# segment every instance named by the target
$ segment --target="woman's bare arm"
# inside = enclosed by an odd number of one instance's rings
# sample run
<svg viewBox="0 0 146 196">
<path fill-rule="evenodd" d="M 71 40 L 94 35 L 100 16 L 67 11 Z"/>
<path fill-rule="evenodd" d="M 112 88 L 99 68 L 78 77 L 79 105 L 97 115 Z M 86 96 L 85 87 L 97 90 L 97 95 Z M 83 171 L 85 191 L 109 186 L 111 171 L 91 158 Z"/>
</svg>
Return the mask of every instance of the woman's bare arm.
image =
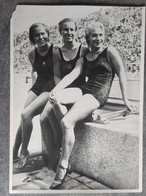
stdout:
<svg viewBox="0 0 146 196">
<path fill-rule="evenodd" d="M 65 88 L 71 84 L 75 79 L 79 77 L 79 76 L 82 72 L 83 71 L 82 69 L 83 59 L 81 56 L 80 60 L 79 58 L 74 69 L 59 82 L 58 85 L 57 84 L 51 92 L 51 96 L 55 94 L 56 92 Z"/>
<path fill-rule="evenodd" d="M 128 100 L 127 91 L 127 83 L 124 67 L 122 60 L 118 52 L 115 47 L 110 46 L 108 49 L 108 57 L 110 62 L 112 66 L 112 67 L 119 78 L 119 82 L 122 95 L 122 96 L 124 103 L 129 110 L 133 110 L 133 107 L 135 110 L 135 106 Z"/>
<path fill-rule="evenodd" d="M 32 87 L 36 81 L 37 75 L 37 74 L 34 68 L 34 62 L 35 54 L 34 50 L 32 51 L 28 54 L 28 58 L 32 66 L 31 77 L 32 75 Z"/>
<path fill-rule="evenodd" d="M 61 78 L 60 64 L 61 60 L 60 62 L 60 57 L 58 47 L 53 47 L 53 64 L 54 78 L 55 85 L 56 85 L 60 82 Z"/>
</svg>

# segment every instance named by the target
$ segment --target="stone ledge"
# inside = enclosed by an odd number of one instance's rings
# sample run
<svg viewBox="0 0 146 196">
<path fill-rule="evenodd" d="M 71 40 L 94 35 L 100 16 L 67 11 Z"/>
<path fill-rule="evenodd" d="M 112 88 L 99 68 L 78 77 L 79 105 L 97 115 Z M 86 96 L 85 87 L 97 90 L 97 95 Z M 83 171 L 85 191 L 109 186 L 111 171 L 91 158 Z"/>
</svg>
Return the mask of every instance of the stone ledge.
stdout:
<svg viewBox="0 0 146 196">
<path fill-rule="evenodd" d="M 86 175 L 111 188 L 118 189 L 138 189 L 139 171 L 139 140 L 138 136 L 135 136 L 128 133 L 125 133 L 108 130 L 107 128 L 102 127 L 98 127 L 93 123 L 87 123 L 83 124 L 78 124 L 75 130 L 76 140 L 73 151 L 70 158 L 70 161 L 75 171 Z"/>
<path fill-rule="evenodd" d="M 79 122 L 75 128 L 75 134 L 76 140 L 70 159 L 70 161 L 74 171 L 80 173 L 97 181 L 111 188 L 116 189 L 138 189 L 139 185 L 139 138 L 138 136 L 139 120 L 137 115 L 136 117 L 123 120 L 116 120 L 107 125 L 103 125 L 95 123 L 89 122 Z M 47 145 L 43 141 L 43 152 L 47 157 L 51 164 L 50 155 L 54 154 L 54 150 L 51 146 L 48 150 Z M 55 164 L 54 160 L 52 164 Z"/>
</svg>

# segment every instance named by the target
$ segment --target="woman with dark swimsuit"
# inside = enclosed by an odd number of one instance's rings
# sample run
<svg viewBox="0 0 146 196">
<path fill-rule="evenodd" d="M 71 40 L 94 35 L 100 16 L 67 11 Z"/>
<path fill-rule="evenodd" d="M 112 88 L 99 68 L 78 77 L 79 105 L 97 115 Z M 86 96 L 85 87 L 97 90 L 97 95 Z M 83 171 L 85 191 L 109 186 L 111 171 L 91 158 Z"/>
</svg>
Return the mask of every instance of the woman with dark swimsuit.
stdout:
<svg viewBox="0 0 146 196">
<path fill-rule="evenodd" d="M 29 154 L 28 150 L 27 150 L 32 131 L 33 127 L 32 121 L 33 117 L 41 113 L 43 110 L 48 100 L 48 97 L 49 93 L 55 85 L 53 75 L 53 58 L 52 60 L 53 53 L 52 55 L 53 46 L 48 43 L 49 39 L 49 34 L 48 27 L 45 25 L 41 23 L 35 23 L 30 27 L 29 32 L 29 38 L 31 43 L 36 46 L 34 50 L 30 52 L 28 56 L 32 66 L 32 80 L 33 84 L 34 84 L 30 90 L 24 106 L 24 109 L 21 115 L 21 122 L 17 132 L 13 149 L 13 159 L 14 163 L 17 158 L 19 149 L 21 144 L 22 144 L 20 154 L 16 168 L 23 168 L 25 165 Z"/>
<path fill-rule="evenodd" d="M 61 185 L 62 185 L 68 172 L 71 172 L 71 167 L 69 163 L 69 159 L 72 151 L 75 140 L 74 128 L 77 122 L 85 118 L 92 112 L 96 109 L 102 107 L 106 103 L 109 94 L 113 79 L 115 74 L 119 77 L 119 81 L 123 99 L 124 103 L 128 110 L 133 111 L 136 107 L 127 99 L 127 93 L 126 80 L 125 76 L 124 67 L 120 56 L 115 48 L 111 46 L 106 47 L 104 46 L 105 34 L 104 27 L 102 23 L 97 22 L 89 25 L 86 30 L 86 39 L 87 43 L 90 48 L 90 52 L 86 56 L 79 59 L 75 67 L 71 73 L 64 77 L 60 83 L 51 91 L 50 96 L 50 100 L 55 110 L 57 105 L 61 113 L 63 104 L 68 104 L 72 103 L 73 105 L 69 111 L 65 115 L 62 113 L 61 125 L 62 129 L 63 136 L 62 141 L 62 151 L 53 183 L 50 187 L 52 189 L 57 189 Z M 83 73 L 88 77 L 88 81 L 84 82 L 80 87 L 76 88 L 65 88 L 68 86 L 76 79 L 82 74 Z"/>
<path fill-rule="evenodd" d="M 88 47 L 85 46 L 81 44 L 76 41 L 77 26 L 75 21 L 70 18 L 66 18 L 59 22 L 59 28 L 60 36 L 61 34 L 63 40 L 63 44 L 62 47 L 54 49 L 53 57 L 54 71 L 54 78 L 55 84 L 59 83 L 62 78 L 71 72 L 74 68 L 78 59 L 82 56 L 83 56 L 89 52 Z M 50 131 L 49 127 L 51 124 L 51 127 L 53 131 L 53 137 L 50 138 L 53 140 L 53 146 L 55 152 L 57 152 L 51 155 L 55 157 L 54 158 L 55 159 L 56 153 L 60 153 L 59 152 L 60 144 L 62 133 L 60 125 L 60 121 L 63 115 L 67 112 L 69 107 L 71 107 L 67 104 L 62 106 L 62 110 L 60 113 L 60 109 L 56 104 L 55 114 L 49 101 L 48 101 L 41 115 L 40 121 L 42 133 L 45 140 L 46 137 L 46 140 L 47 140 L 48 136 L 48 131 Z M 74 81 L 73 82 L 69 87 L 77 87 L 81 85 L 85 80 L 85 79 L 84 75 L 82 75 Z M 46 145 L 49 142 L 47 141 L 46 141 Z M 53 158 L 53 157 L 52 156 L 50 162 Z M 55 168 L 55 164 L 54 162 L 54 166 Z"/>
</svg>

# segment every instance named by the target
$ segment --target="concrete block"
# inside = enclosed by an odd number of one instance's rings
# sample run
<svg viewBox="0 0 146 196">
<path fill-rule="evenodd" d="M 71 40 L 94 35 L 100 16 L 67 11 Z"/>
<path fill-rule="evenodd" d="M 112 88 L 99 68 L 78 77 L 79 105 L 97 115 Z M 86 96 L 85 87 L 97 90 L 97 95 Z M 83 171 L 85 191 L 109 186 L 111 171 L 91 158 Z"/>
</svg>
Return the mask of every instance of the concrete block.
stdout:
<svg viewBox="0 0 146 196">
<path fill-rule="evenodd" d="M 139 139 L 138 135 L 139 127 L 139 121 L 138 116 L 132 118 L 128 118 L 124 120 L 120 119 L 114 121 L 109 124 L 105 125 L 89 122 L 79 122 L 75 128 L 75 135 L 76 139 L 74 147 L 70 158 L 70 162 L 74 171 L 80 173 L 97 181 L 111 188 L 116 189 L 139 189 Z M 43 150 L 44 154 L 48 153 L 48 159 L 51 163 L 51 155 L 54 151 L 51 152 L 51 146 L 49 150 L 46 147 L 45 141 L 43 144 Z"/>
<path fill-rule="evenodd" d="M 75 130 L 76 140 L 70 159 L 71 164 L 74 170 L 87 176 L 92 178 L 105 185 L 111 188 L 118 189 L 137 189 L 139 186 L 139 139 L 137 135 L 119 131 L 115 131 L 110 129 L 106 126 L 102 125 L 98 125 L 94 123 L 87 123 L 81 124 L 81 123 L 77 125 Z"/>
</svg>

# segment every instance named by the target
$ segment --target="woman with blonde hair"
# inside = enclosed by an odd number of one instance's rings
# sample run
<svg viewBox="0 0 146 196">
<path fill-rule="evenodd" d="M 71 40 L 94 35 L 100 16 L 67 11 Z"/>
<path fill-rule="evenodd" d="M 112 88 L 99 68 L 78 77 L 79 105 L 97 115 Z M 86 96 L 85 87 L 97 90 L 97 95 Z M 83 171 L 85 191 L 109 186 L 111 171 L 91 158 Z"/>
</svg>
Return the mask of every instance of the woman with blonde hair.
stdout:
<svg viewBox="0 0 146 196">
<path fill-rule="evenodd" d="M 57 86 L 51 91 L 50 95 L 50 99 L 55 111 L 56 105 L 60 108 L 60 111 L 62 111 L 62 105 L 70 103 L 74 103 L 70 110 L 62 117 L 61 122 L 62 131 L 63 135 L 62 142 L 62 151 L 53 183 L 50 187 L 52 189 L 57 189 L 61 185 L 62 185 L 68 172 L 71 172 L 71 167 L 69 163 L 69 159 L 72 151 L 75 140 L 74 128 L 77 122 L 85 118 L 92 112 L 96 109 L 103 107 L 107 100 L 115 74 L 119 77 L 119 81 L 123 99 L 124 103 L 128 110 L 133 111 L 135 106 L 128 100 L 127 95 L 126 77 L 125 76 L 124 67 L 121 58 L 116 49 L 112 46 L 104 47 L 105 33 L 103 23 L 98 22 L 87 25 L 89 26 L 86 29 L 86 40 L 89 47 L 91 51 L 85 56 L 80 58 L 77 62 L 75 67 L 71 73 L 65 76 Z M 76 79 L 83 73 L 89 79 L 77 88 L 65 88 L 68 86 Z"/>
</svg>

